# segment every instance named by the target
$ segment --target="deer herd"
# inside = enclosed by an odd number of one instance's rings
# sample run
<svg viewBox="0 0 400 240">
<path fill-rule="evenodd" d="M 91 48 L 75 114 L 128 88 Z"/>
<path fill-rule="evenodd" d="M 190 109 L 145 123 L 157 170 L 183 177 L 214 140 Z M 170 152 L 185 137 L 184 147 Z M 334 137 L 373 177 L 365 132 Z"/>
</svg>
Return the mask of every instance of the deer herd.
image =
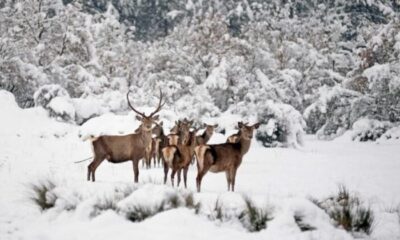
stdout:
<svg viewBox="0 0 400 240">
<path fill-rule="evenodd" d="M 200 128 L 193 128 L 194 120 L 190 121 L 186 118 L 175 122 L 175 126 L 170 130 L 170 134 L 165 135 L 162 121 L 158 123 L 159 115 L 156 115 L 161 109 L 166 102 L 162 103 L 163 96 L 160 89 L 160 96 L 158 105 L 154 111 L 148 115 L 135 109 L 129 101 L 129 91 L 127 95 L 128 106 L 137 114 L 136 119 L 141 122 L 140 127 L 134 133 L 126 135 L 107 135 L 91 138 L 94 156 L 92 161 L 88 167 L 87 180 L 95 181 L 95 172 L 98 167 L 105 159 L 112 163 L 119 163 L 128 161 L 132 161 L 134 176 L 134 181 L 138 183 L 139 171 L 139 161 L 143 158 L 143 165 L 150 169 L 152 159 L 154 166 L 162 164 L 164 171 L 164 184 L 166 183 L 169 170 L 171 170 L 171 182 L 173 187 L 175 175 L 177 175 L 177 186 L 179 186 L 181 179 L 181 174 L 183 171 L 183 178 L 185 189 L 187 186 L 187 175 L 189 167 L 196 160 L 198 169 L 196 180 L 197 191 L 200 192 L 202 179 L 208 171 L 215 173 L 221 172 L 225 172 L 228 186 L 228 190 L 234 191 L 236 174 L 237 170 L 241 163 L 244 156 L 249 150 L 254 130 L 259 127 L 259 123 L 251 125 L 239 121 L 238 125 L 239 131 L 235 134 L 229 136 L 226 142 L 221 144 L 207 144 L 219 124 L 211 125 L 203 124 L 204 132 L 198 136 L 197 134 Z"/>
</svg>

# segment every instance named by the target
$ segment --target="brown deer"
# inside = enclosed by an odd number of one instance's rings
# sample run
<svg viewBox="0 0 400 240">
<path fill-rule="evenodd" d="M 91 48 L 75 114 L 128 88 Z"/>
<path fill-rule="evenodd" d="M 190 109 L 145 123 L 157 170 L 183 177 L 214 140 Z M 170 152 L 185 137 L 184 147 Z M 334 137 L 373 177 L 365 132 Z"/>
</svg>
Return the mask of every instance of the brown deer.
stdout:
<svg viewBox="0 0 400 240">
<path fill-rule="evenodd" d="M 139 170 L 138 166 L 139 160 L 145 157 L 146 149 L 151 144 L 152 134 L 152 125 L 158 120 L 159 116 L 154 114 L 160 111 L 165 103 L 161 104 L 163 96 L 160 89 L 160 99 L 157 108 L 150 115 L 146 116 L 145 114 L 138 111 L 132 106 L 129 100 L 129 91 L 127 94 L 127 101 L 130 108 L 137 114 L 136 119 L 141 121 L 140 130 L 136 133 L 120 136 L 113 135 L 107 136 L 100 136 L 92 140 L 94 155 L 94 160 L 89 164 L 87 177 L 88 181 L 95 181 L 95 172 L 98 166 L 106 159 L 110 162 L 115 163 L 119 163 L 129 161 L 133 161 L 134 181 L 138 183 Z"/>
<path fill-rule="evenodd" d="M 198 145 L 205 144 L 209 141 L 213 134 L 215 129 L 218 127 L 218 124 L 213 125 L 209 125 L 204 123 L 203 126 L 205 129 L 205 130 L 202 135 L 198 136 L 196 136 L 196 146 Z M 194 157 L 192 157 L 191 164 L 192 164 L 195 162 Z"/>
<path fill-rule="evenodd" d="M 165 147 L 168 146 L 168 140 L 169 142 L 168 135 L 167 137 L 164 133 L 163 126 L 163 122 L 161 122 L 155 126 L 152 131 L 155 136 L 155 138 L 153 138 L 154 145 L 155 145 L 152 152 L 152 156 L 154 160 L 154 166 L 156 166 L 156 162 L 159 165 L 161 165 L 162 159 L 163 158 L 161 150 Z"/>
<path fill-rule="evenodd" d="M 201 145 L 196 147 L 195 151 L 197 162 L 198 173 L 196 179 L 197 191 L 200 192 L 201 188 L 201 181 L 205 174 L 209 171 L 216 173 L 225 171 L 228 185 L 228 191 L 230 190 L 234 191 L 236 172 L 242 161 L 243 157 L 249 150 L 254 129 L 258 128 L 260 124 L 258 123 L 251 126 L 246 125 L 239 121 L 238 125 L 240 132 L 239 140 L 235 143 L 227 143 L 212 145 Z"/>
<path fill-rule="evenodd" d="M 239 131 L 237 133 L 233 134 L 228 137 L 226 142 L 229 143 L 235 143 L 239 141 L 240 135 L 241 133 L 239 128 Z M 245 125 L 249 124 L 246 122 L 247 123 L 238 122 Z"/>
<path fill-rule="evenodd" d="M 171 179 L 172 186 L 174 186 L 174 179 L 175 173 L 178 173 L 177 186 L 179 186 L 181 178 L 181 172 L 183 169 L 184 186 L 187 187 L 187 174 L 190 163 L 194 153 L 194 149 L 196 145 L 196 134 L 198 130 L 197 128 L 189 133 L 189 139 L 185 143 L 176 145 L 170 145 L 162 149 L 163 155 L 165 160 L 164 165 L 164 185 L 166 182 L 169 168 L 172 168 Z"/>
<path fill-rule="evenodd" d="M 205 130 L 202 135 L 196 137 L 196 144 L 198 145 L 203 144 L 207 144 L 208 140 L 209 141 L 213 134 L 215 129 L 218 127 L 218 124 L 213 125 L 203 124 L 203 126 L 205 129 Z"/>
<path fill-rule="evenodd" d="M 189 136 L 189 130 L 193 123 L 193 120 L 189 121 L 186 117 L 185 119 L 181 121 L 181 120 L 175 122 L 175 126 L 170 130 L 171 134 L 168 135 L 170 140 L 172 144 L 169 145 L 177 145 L 172 143 L 178 141 L 179 144 L 184 144 L 184 142 L 188 140 Z M 174 136 L 177 135 L 178 137 Z"/>
</svg>

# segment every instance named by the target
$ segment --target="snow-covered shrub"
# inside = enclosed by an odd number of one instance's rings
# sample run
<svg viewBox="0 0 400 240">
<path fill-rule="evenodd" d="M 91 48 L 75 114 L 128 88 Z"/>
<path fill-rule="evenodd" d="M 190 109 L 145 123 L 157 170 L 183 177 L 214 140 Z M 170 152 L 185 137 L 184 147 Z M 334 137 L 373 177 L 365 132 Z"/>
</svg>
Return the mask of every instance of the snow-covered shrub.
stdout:
<svg viewBox="0 0 400 240">
<path fill-rule="evenodd" d="M 49 111 L 50 117 L 54 117 L 58 120 L 69 122 L 73 122 L 75 119 L 75 109 L 73 103 L 72 103 L 70 98 L 60 97 L 56 96 L 58 97 L 53 98 L 47 106 L 47 108 Z"/>
<path fill-rule="evenodd" d="M 321 139 L 331 139 L 341 135 L 348 129 L 351 127 L 351 121 L 350 117 L 352 110 L 352 104 L 355 99 L 361 95 L 359 93 L 337 86 L 339 87 L 327 88 L 322 88 L 320 91 L 321 98 L 317 101 L 326 109 L 326 122 L 317 132 L 317 136 Z"/>
<path fill-rule="evenodd" d="M 304 221 L 304 215 L 298 212 L 295 212 L 294 219 L 295 222 L 301 231 L 303 232 L 308 231 L 312 231 L 317 229 Z"/>
<path fill-rule="evenodd" d="M 377 64 L 365 70 L 363 74 L 368 80 L 368 86 L 370 95 L 373 100 L 371 114 L 373 118 L 380 120 L 395 122 L 400 120 L 400 68 L 398 63 L 393 63 L 391 64 L 383 64 L 381 65 Z"/>
<path fill-rule="evenodd" d="M 134 192 L 129 196 L 117 203 L 118 212 L 122 214 L 131 221 L 135 222 L 142 221 L 149 217 L 153 216 L 161 212 L 172 209 L 180 207 L 186 207 L 190 208 L 193 207 L 193 202 L 187 199 L 191 194 L 190 192 L 177 191 L 176 189 L 167 187 L 160 185 L 146 184 Z M 149 202 L 148 196 L 154 196 Z"/>
<path fill-rule="evenodd" d="M 400 141 L 400 126 L 398 125 L 396 126 L 391 128 L 386 131 L 377 142 L 388 141 Z"/>
<path fill-rule="evenodd" d="M 59 85 L 55 84 L 49 84 L 41 87 L 34 93 L 34 98 L 35 106 L 41 106 L 45 108 L 47 108 L 48 105 L 53 98 L 58 97 L 65 97 L 69 98 L 69 94 L 68 93 L 64 88 Z"/>
<path fill-rule="evenodd" d="M 305 123 L 303 118 L 301 114 L 295 109 L 290 105 L 280 103 L 276 103 L 272 101 L 267 101 L 261 110 L 258 117 L 261 124 L 260 128 L 257 131 L 256 138 L 266 147 L 284 146 L 289 147 L 296 147 L 302 144 L 302 136 L 304 131 Z"/>
<path fill-rule="evenodd" d="M 368 141 L 374 141 L 381 137 L 392 125 L 390 122 L 380 121 L 379 121 L 375 119 L 370 119 L 362 118 L 355 122 L 352 127 L 353 131 L 353 134 L 352 139 L 354 140 L 363 142 Z"/>
<path fill-rule="evenodd" d="M 314 134 L 326 123 L 326 110 L 324 106 L 318 102 L 312 104 L 304 110 L 303 116 L 306 123 L 307 127 L 306 129 L 307 133 Z"/>
<path fill-rule="evenodd" d="M 374 219 L 374 214 L 372 210 L 368 207 L 364 206 L 361 200 L 355 194 L 351 194 L 345 186 L 339 186 L 339 190 L 337 194 L 320 201 L 312 198 L 312 202 L 325 211 L 335 223 L 337 226 L 342 228 L 347 231 L 357 234 L 365 234 L 370 235 L 373 229 Z"/>
<path fill-rule="evenodd" d="M 41 106 L 49 112 L 50 117 L 54 117 L 58 120 L 69 122 L 73 122 L 75 119 L 75 109 L 73 104 L 67 91 L 59 85 L 53 84 L 48 84 L 50 85 L 45 85 L 41 87 L 35 92 L 34 97 L 35 106 Z"/>
</svg>

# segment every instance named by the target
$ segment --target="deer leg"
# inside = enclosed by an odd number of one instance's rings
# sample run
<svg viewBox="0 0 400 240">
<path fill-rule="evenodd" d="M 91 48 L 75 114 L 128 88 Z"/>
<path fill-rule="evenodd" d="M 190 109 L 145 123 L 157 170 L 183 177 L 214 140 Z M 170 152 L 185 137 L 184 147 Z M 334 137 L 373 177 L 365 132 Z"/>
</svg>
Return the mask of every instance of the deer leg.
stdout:
<svg viewBox="0 0 400 240">
<path fill-rule="evenodd" d="M 233 193 L 234 191 L 235 185 L 235 181 L 237 168 L 235 168 L 231 171 L 230 176 L 231 174 L 231 189 Z"/>
<path fill-rule="evenodd" d="M 203 176 L 204 176 L 202 172 L 198 172 L 198 174 L 196 178 L 196 182 L 197 192 L 200 192 L 201 190 L 201 183 Z"/>
<path fill-rule="evenodd" d="M 174 186 L 174 178 L 176 171 L 175 169 L 172 169 L 171 176 L 171 181 L 173 188 Z"/>
<path fill-rule="evenodd" d="M 177 172 L 177 187 L 179 187 L 181 179 L 181 170 L 180 168 Z"/>
<path fill-rule="evenodd" d="M 88 166 L 87 177 L 87 181 L 90 181 L 91 171 L 92 173 L 92 168 L 94 161 L 92 161 Z"/>
<path fill-rule="evenodd" d="M 169 169 L 168 164 L 164 162 L 163 164 L 164 166 L 164 184 L 166 184 L 167 180 L 168 173 Z"/>
<path fill-rule="evenodd" d="M 89 165 L 88 170 L 89 168 L 88 176 L 90 181 L 90 172 L 91 174 L 91 178 L 94 183 L 95 181 L 95 172 L 98 166 L 103 162 L 104 158 L 102 157 L 98 157 Z"/>
<path fill-rule="evenodd" d="M 198 174 L 196 178 L 197 191 L 200 192 L 201 188 L 201 183 L 202 179 L 206 173 L 207 173 L 209 168 L 211 167 L 209 166 L 204 166 L 202 170 L 198 172 Z"/>
<path fill-rule="evenodd" d="M 225 171 L 226 175 L 227 185 L 227 191 L 230 191 L 230 185 L 231 181 L 230 172 L 229 171 Z"/>
<path fill-rule="evenodd" d="M 146 151 L 144 160 L 146 167 L 146 169 L 149 169 L 150 167 L 150 157 L 148 151 L 147 153 Z"/>
<path fill-rule="evenodd" d="M 183 171 L 184 183 L 185 188 L 187 188 L 187 177 L 188 167 L 189 166 L 185 167 Z"/>
<path fill-rule="evenodd" d="M 132 162 L 133 166 L 134 178 L 134 182 L 137 183 L 138 183 L 139 171 L 139 160 L 133 160 Z"/>
</svg>

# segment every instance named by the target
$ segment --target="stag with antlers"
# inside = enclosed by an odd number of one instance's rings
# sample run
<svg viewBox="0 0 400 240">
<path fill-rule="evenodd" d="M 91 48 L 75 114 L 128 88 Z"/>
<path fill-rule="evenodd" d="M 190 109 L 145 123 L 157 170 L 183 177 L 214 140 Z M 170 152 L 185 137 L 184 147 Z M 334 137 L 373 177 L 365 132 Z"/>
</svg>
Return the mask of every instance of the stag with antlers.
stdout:
<svg viewBox="0 0 400 240">
<path fill-rule="evenodd" d="M 152 140 L 152 126 L 159 118 L 159 116 L 155 114 L 159 112 L 165 103 L 162 103 L 163 94 L 160 89 L 160 96 L 158 105 L 154 111 L 150 115 L 146 116 L 144 112 L 143 113 L 136 110 L 129 101 L 129 91 L 127 94 L 127 102 L 129 107 L 137 114 L 136 119 L 141 121 L 140 129 L 136 133 L 120 136 L 102 136 L 92 139 L 92 142 L 94 154 L 94 160 L 89 164 L 88 169 L 87 180 L 95 182 L 95 172 L 98 166 L 106 159 L 110 162 L 115 163 L 120 163 L 128 161 L 133 161 L 134 182 L 138 182 L 139 172 L 139 161 L 146 156 L 146 148 L 148 148 Z"/>
<path fill-rule="evenodd" d="M 237 142 L 233 143 L 227 143 L 212 145 L 201 145 L 196 147 L 195 151 L 197 162 L 198 173 L 196 179 L 197 191 L 200 192 L 201 188 L 201 181 L 205 174 L 209 171 L 216 173 L 224 171 L 226 174 L 228 189 L 234 191 L 235 185 L 236 172 L 242 161 L 243 157 L 249 150 L 254 130 L 259 127 L 259 123 L 249 126 L 240 122 L 238 124 L 240 136 Z"/>
</svg>

